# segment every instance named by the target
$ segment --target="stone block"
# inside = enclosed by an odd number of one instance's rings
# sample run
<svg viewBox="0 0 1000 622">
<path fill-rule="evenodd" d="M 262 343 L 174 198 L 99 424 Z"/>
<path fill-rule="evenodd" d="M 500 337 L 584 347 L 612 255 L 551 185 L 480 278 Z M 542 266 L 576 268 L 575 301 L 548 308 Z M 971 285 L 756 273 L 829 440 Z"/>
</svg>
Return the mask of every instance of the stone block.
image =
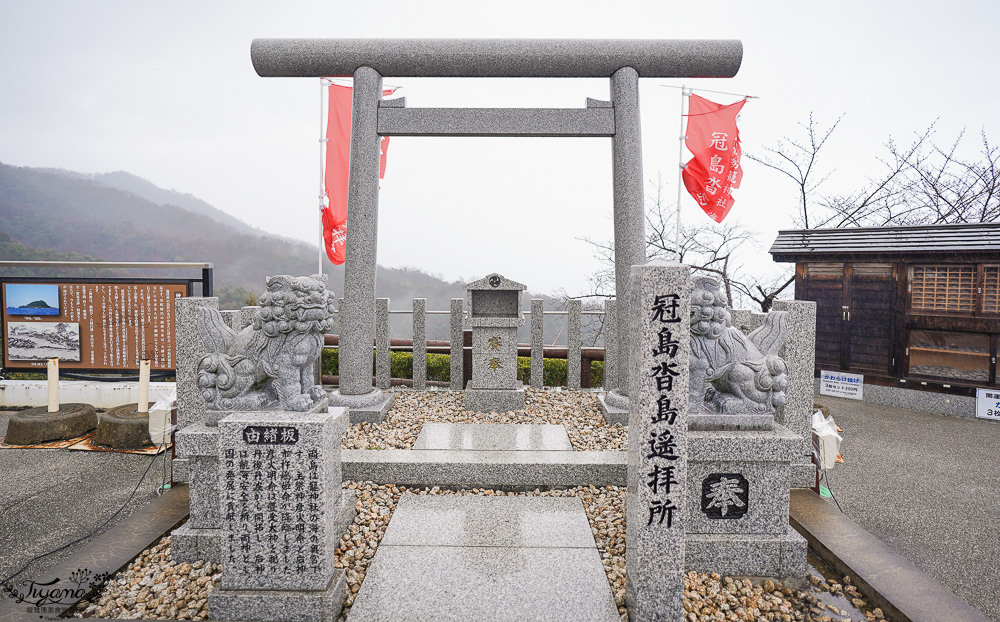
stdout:
<svg viewBox="0 0 1000 622">
<path fill-rule="evenodd" d="M 218 428 L 214 426 L 209 426 L 201 421 L 175 433 L 175 448 L 178 455 L 186 457 L 203 457 L 218 458 Z"/>
<path fill-rule="evenodd" d="M 788 526 L 786 532 L 776 535 L 688 534 L 686 545 L 685 571 L 712 572 L 728 575 L 783 578 L 792 577 L 803 578 L 806 570 L 806 540 Z"/>
<path fill-rule="evenodd" d="M 478 412 L 492 412 L 501 413 L 524 409 L 525 391 L 522 383 L 518 382 L 514 389 L 490 389 L 474 388 L 471 381 L 466 389 L 464 397 L 466 410 Z"/>
<path fill-rule="evenodd" d="M 337 569 L 325 588 L 317 591 L 289 590 L 264 590 L 254 589 L 246 590 L 216 589 L 208 596 L 208 609 L 212 620 L 238 620 L 252 622 L 312 622 L 318 620 L 335 620 L 341 612 L 346 595 L 346 578 L 344 569 Z"/>
<path fill-rule="evenodd" d="M 221 545 L 223 534 L 222 529 L 204 529 L 192 527 L 189 522 L 176 529 L 171 535 L 171 557 L 178 562 L 193 562 L 199 560 L 216 564 L 221 563 Z"/>
<path fill-rule="evenodd" d="M 219 498 L 219 481 L 218 477 L 219 467 L 218 458 L 213 456 L 194 456 L 189 458 L 189 497 L 190 517 L 188 523 L 191 527 L 198 528 L 215 529 L 220 527 Z"/>
<path fill-rule="evenodd" d="M 788 338 L 780 354 L 786 363 L 789 382 L 785 405 L 776 411 L 774 420 L 801 437 L 799 455 L 796 462 L 808 461 L 811 454 L 811 425 L 813 411 L 812 407 L 814 395 L 813 384 L 815 368 L 816 303 L 808 301 L 775 301 L 774 310 L 787 312 Z"/>
<path fill-rule="evenodd" d="M 231 328 L 234 332 L 238 333 L 242 330 L 241 311 L 237 310 L 220 310 L 220 314 L 223 320 L 229 328 Z"/>
<path fill-rule="evenodd" d="M 617 425 L 628 426 L 629 410 L 621 408 L 608 401 L 608 393 L 598 394 L 598 405 L 604 420 L 607 425 Z"/>
<path fill-rule="evenodd" d="M 465 327 L 518 327 L 523 325 L 523 315 L 521 309 L 523 292 L 526 286 L 494 273 L 481 279 L 464 285 L 466 306 L 469 311 L 465 323 Z"/>
<path fill-rule="evenodd" d="M 688 450 L 689 460 L 708 461 L 714 460 L 731 461 L 789 461 L 796 457 L 800 437 L 782 426 L 777 426 L 771 431 L 691 431 L 688 435 Z"/>
<path fill-rule="evenodd" d="M 411 449 L 489 451 L 572 451 L 572 446 L 564 425 L 540 424 L 474 424 L 424 423 Z"/>
<path fill-rule="evenodd" d="M 473 332 L 473 372 L 470 387 L 477 389 L 513 389 L 521 384 L 517 379 L 517 328 L 499 328 L 477 327 Z"/>
<path fill-rule="evenodd" d="M 568 300 L 567 357 L 567 388 L 572 389 L 579 389 L 581 385 L 581 316 L 582 304 L 580 300 Z"/>
<path fill-rule="evenodd" d="M 171 478 L 174 483 L 189 483 L 189 460 L 185 458 L 174 458 L 171 462 Z"/>
<path fill-rule="evenodd" d="M 605 314 L 603 325 L 605 351 L 603 387 L 606 392 L 614 390 L 619 386 L 617 377 L 618 371 L 618 344 L 616 331 L 617 315 L 617 303 L 615 299 L 606 299 L 604 305 Z"/>
<path fill-rule="evenodd" d="M 199 307 L 218 309 L 218 298 L 181 297 L 175 299 L 175 327 L 177 411 L 177 420 L 178 430 L 204 419 L 207 405 L 197 384 L 197 364 L 207 352 L 198 330 Z"/>
<path fill-rule="evenodd" d="M 688 533 L 717 533 L 772 534 L 783 533 L 788 525 L 789 489 L 789 464 L 780 462 L 712 461 L 703 462 L 690 460 L 688 464 L 687 521 L 685 528 Z"/>
<path fill-rule="evenodd" d="M 544 325 L 544 300 L 534 298 L 531 302 L 531 337 L 530 382 L 531 387 L 541 389 L 544 385 L 544 343 L 543 339 Z"/>
<path fill-rule="evenodd" d="M 334 571 L 333 554 L 340 536 L 336 531 L 341 499 L 340 439 L 346 426 L 347 412 L 342 408 L 321 409 L 308 413 L 280 412 L 234 413 L 219 422 L 219 461 L 220 510 L 224 532 L 222 589 L 228 590 L 327 590 Z"/>
<path fill-rule="evenodd" d="M 391 365 L 390 342 L 389 313 L 389 298 L 384 298 L 376 298 L 375 319 L 376 336 L 375 345 L 376 367 L 376 387 L 388 390 L 391 386 Z"/>
<path fill-rule="evenodd" d="M 691 292 L 690 267 L 654 260 L 645 264 L 632 266 L 630 277 L 628 331 L 630 335 L 628 469 L 626 508 L 626 599 L 632 619 L 680 620 L 683 616 L 685 532 L 688 515 L 686 487 L 690 485 L 688 457 L 687 423 L 688 411 L 689 308 Z M 675 349 L 660 348 L 660 331 L 671 331 L 676 339 Z"/>
<path fill-rule="evenodd" d="M 257 312 L 260 308 L 259 306 L 245 306 L 240 308 L 240 330 L 248 326 L 251 326 L 254 318 Z"/>
<path fill-rule="evenodd" d="M 412 313 L 413 335 L 412 356 L 413 364 L 412 369 L 413 389 L 418 390 L 424 390 L 426 386 L 427 371 L 426 328 L 426 300 L 422 298 L 414 298 Z"/>
<path fill-rule="evenodd" d="M 452 298 L 450 304 L 450 390 L 462 390 L 464 385 L 463 376 L 463 298 Z"/>
<path fill-rule="evenodd" d="M 330 393 L 330 401 L 340 407 L 347 408 L 350 423 L 358 423 L 363 422 L 378 423 L 382 422 L 394 403 L 394 395 L 390 392 L 384 392 L 379 389 L 373 389 L 370 393 L 359 395 L 343 395 L 339 389 Z"/>
</svg>

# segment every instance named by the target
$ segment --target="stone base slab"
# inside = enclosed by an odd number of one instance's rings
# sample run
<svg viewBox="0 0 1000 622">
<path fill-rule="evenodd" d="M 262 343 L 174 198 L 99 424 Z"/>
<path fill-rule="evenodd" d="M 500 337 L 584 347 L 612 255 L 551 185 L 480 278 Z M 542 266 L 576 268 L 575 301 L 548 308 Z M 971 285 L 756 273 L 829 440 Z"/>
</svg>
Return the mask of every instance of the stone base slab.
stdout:
<svg viewBox="0 0 1000 622">
<path fill-rule="evenodd" d="M 807 544 L 805 539 L 789 526 L 786 533 L 761 535 L 727 534 L 693 534 L 689 532 L 686 536 L 685 571 L 714 572 L 726 575 L 804 578 L 806 571 Z"/>
<path fill-rule="evenodd" d="M 222 529 L 201 529 L 185 524 L 175 530 L 171 536 L 171 554 L 173 559 L 179 562 L 193 562 L 199 560 L 216 564 L 221 563 L 221 541 L 223 536 Z"/>
<path fill-rule="evenodd" d="M 496 487 L 518 489 L 548 486 L 607 485 L 625 486 L 628 452 L 620 451 L 591 452 L 587 451 L 460 451 L 438 450 L 345 450 L 342 453 L 344 479 L 348 480 L 420 486 L 436 486 Z"/>
<path fill-rule="evenodd" d="M 626 409 L 618 408 L 608 403 L 606 393 L 602 393 L 598 396 L 599 408 L 607 425 L 618 425 L 627 426 L 629 413 Z"/>
<path fill-rule="evenodd" d="M 486 389 L 467 387 L 465 393 L 465 410 L 480 412 L 495 412 L 500 413 L 524 409 L 525 397 L 525 390 L 522 383 L 518 383 L 519 387 L 512 389 Z"/>
<path fill-rule="evenodd" d="M 790 488 L 813 488 L 816 484 L 816 465 L 807 459 L 804 461 L 799 461 L 793 462 L 790 466 Z"/>
<path fill-rule="evenodd" d="M 424 423 L 412 448 L 416 450 L 425 450 L 518 451 L 572 451 L 573 447 L 564 426 L 549 424 L 480 424 Z"/>
<path fill-rule="evenodd" d="M 346 595 L 346 577 L 344 569 L 336 569 L 326 590 L 318 591 L 290 590 L 234 590 L 217 588 L 208 597 L 209 617 L 214 620 L 237 620 L 253 622 L 311 622 L 317 620 L 335 620 L 341 612 Z"/>
<path fill-rule="evenodd" d="M 347 407 L 349 415 L 350 424 L 365 422 L 374 423 L 381 423 L 394 403 L 394 395 L 390 392 L 385 392 L 377 389 L 371 393 L 361 396 L 345 395 L 336 390 L 330 393 L 330 405 L 337 407 Z M 377 392 L 376 396 L 371 394 Z"/>
<path fill-rule="evenodd" d="M 745 431 L 754 430 L 769 431 L 774 428 L 774 417 L 770 414 L 717 414 L 691 413 L 688 420 L 688 429 L 702 431 Z"/>
</svg>

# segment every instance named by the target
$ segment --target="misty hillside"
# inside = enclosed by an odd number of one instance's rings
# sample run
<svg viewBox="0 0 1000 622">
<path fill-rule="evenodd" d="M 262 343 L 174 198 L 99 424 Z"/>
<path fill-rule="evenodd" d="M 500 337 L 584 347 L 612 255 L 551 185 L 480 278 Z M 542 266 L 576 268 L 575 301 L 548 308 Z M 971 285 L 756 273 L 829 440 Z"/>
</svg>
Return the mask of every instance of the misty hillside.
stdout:
<svg viewBox="0 0 1000 622">
<path fill-rule="evenodd" d="M 0 260 L 147 261 L 209 261 L 215 265 L 215 292 L 224 308 L 238 308 L 249 293 L 261 294 L 266 275 L 285 274 L 302 275 L 316 273 L 317 249 L 309 244 L 266 234 L 214 208 L 198 198 L 159 188 L 147 181 L 124 172 L 90 175 L 61 170 L 10 166 L 0 163 Z M 377 296 L 391 298 L 391 309 L 410 309 L 413 297 L 426 297 L 428 310 L 448 310 L 451 298 L 465 295 L 460 282 L 447 282 L 415 269 L 380 268 L 377 274 Z M 428 339 L 449 339 L 447 316 L 429 316 L 427 324 Z M 339 295 L 343 294 L 343 266 L 334 266 L 324 259 L 324 272 L 330 276 L 329 288 Z M 410 315 L 392 314 L 393 337 L 410 337 Z M 551 343 L 565 319 L 551 316 L 546 321 L 546 341 Z M 153 275 L 166 277 L 191 276 L 192 272 L 155 271 Z M 7 269 L 1 274 L 27 276 L 24 271 Z M 56 276 L 53 270 L 38 271 L 37 276 Z M 122 271 L 105 271 L 101 276 L 124 275 Z M 565 329 L 561 331 L 559 342 L 565 343 Z M 527 330 L 523 330 L 519 340 L 527 340 Z M 80 276 L 95 276 L 92 272 Z"/>
</svg>

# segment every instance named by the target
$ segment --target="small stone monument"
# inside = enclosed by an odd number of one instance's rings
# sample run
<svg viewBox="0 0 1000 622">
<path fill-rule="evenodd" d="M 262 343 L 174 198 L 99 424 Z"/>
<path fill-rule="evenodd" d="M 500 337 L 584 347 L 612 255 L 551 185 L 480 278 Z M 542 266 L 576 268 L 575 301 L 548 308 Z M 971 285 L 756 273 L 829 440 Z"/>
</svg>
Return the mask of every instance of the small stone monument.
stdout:
<svg viewBox="0 0 1000 622">
<path fill-rule="evenodd" d="M 334 568 L 334 553 L 345 526 L 341 521 L 343 502 L 354 500 L 341 493 L 340 439 L 349 422 L 346 408 L 327 408 L 325 399 L 311 413 L 287 411 L 233 413 L 219 422 L 219 471 L 220 515 L 223 533 L 221 586 L 210 595 L 208 605 L 212 619 L 265 621 L 278 620 L 294 622 L 337 618 L 346 595 L 345 570 Z"/>
<path fill-rule="evenodd" d="M 507 412 L 524 408 L 524 386 L 517 378 L 517 329 L 524 324 L 522 309 L 522 297 L 526 286 L 494 273 L 481 279 L 465 285 L 467 314 L 465 325 L 472 329 L 472 377 L 465 390 L 465 408 L 472 411 L 489 412 Z"/>
<path fill-rule="evenodd" d="M 676 263 L 655 260 L 632 268 L 630 283 L 630 320 L 629 393 L 630 397 L 626 516 L 626 599 L 631 620 L 681 620 L 684 616 L 685 527 L 689 516 L 687 419 L 689 339 L 687 324 L 690 289 L 690 268 Z"/>
</svg>

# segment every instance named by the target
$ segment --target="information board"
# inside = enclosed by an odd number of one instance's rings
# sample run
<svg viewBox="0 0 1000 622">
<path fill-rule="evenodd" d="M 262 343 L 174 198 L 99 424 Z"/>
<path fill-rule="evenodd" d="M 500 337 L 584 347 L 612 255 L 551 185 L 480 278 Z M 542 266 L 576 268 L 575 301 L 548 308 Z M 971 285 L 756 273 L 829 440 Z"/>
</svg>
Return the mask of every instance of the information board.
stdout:
<svg viewBox="0 0 1000 622">
<path fill-rule="evenodd" d="M 850 399 L 863 400 L 863 375 L 847 373 L 845 372 L 821 370 L 820 383 L 820 394 L 825 395 Z"/>
<path fill-rule="evenodd" d="M 1000 420 L 1000 390 L 994 389 L 986 389 L 978 388 L 976 396 L 976 417 L 981 418 Z"/>
<path fill-rule="evenodd" d="M 3 282 L 4 368 L 45 368 L 47 358 L 59 357 L 61 369 L 116 370 L 138 370 L 140 359 L 149 358 L 153 370 L 174 370 L 174 298 L 188 296 L 189 282 L 180 280 L 63 282 L 54 279 L 48 282 Z"/>
</svg>

